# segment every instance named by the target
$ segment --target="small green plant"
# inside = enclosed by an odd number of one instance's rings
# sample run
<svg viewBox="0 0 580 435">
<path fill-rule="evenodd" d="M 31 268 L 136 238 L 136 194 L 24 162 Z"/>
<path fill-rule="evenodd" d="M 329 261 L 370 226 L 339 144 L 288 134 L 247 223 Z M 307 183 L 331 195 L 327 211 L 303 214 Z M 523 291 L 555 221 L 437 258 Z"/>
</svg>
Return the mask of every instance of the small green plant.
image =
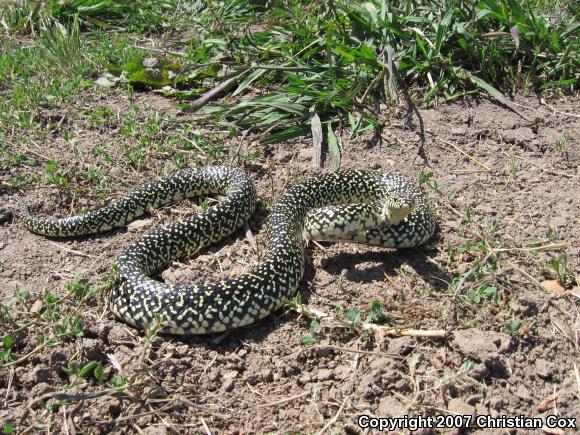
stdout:
<svg viewBox="0 0 580 435">
<path fill-rule="evenodd" d="M 344 309 L 338 304 L 335 308 L 336 315 L 338 319 L 344 319 L 347 325 L 353 329 L 355 329 L 360 325 L 361 319 L 361 311 L 357 308 L 351 308 L 353 309 L 348 308 Z"/>
<path fill-rule="evenodd" d="M 81 366 L 76 362 L 73 361 L 68 363 L 68 366 L 62 370 L 69 376 L 69 380 L 68 387 L 70 388 L 76 385 L 76 384 L 80 379 L 92 377 L 101 382 L 103 379 L 103 374 L 102 363 L 95 361 L 90 361 Z"/>
<path fill-rule="evenodd" d="M 9 307 L 13 306 L 19 302 L 28 300 L 31 296 L 30 291 L 25 288 L 21 287 L 17 287 L 16 291 L 8 298 L 6 300 L 3 305 Z"/>
<path fill-rule="evenodd" d="M 379 324 L 385 324 L 388 320 L 388 316 L 385 312 L 382 305 L 379 300 L 374 300 L 371 305 L 367 313 L 367 321 L 372 323 Z"/>
<path fill-rule="evenodd" d="M 197 203 L 197 205 L 201 211 L 205 211 L 209 208 L 210 204 L 208 198 L 200 198 Z"/>
<path fill-rule="evenodd" d="M 5 361 L 10 361 L 11 359 L 11 353 L 14 345 L 15 339 L 14 341 L 14 336 L 10 334 L 6 334 L 2 340 L 2 347 L 0 350 L 0 361 L 4 362 Z"/>
<path fill-rule="evenodd" d="M 499 302 L 499 297 L 497 288 L 484 283 L 484 284 L 480 286 L 474 291 L 468 292 L 468 296 L 477 304 L 479 304 L 486 301 L 490 301 L 496 304 Z"/>
<path fill-rule="evenodd" d="M 81 300 L 86 299 L 93 296 L 99 292 L 100 288 L 97 286 L 91 288 L 88 278 L 84 277 L 78 273 L 76 273 L 74 279 L 66 285 L 66 289 L 68 293 L 73 295 L 77 300 Z"/>
<path fill-rule="evenodd" d="M 491 223 L 490 224 L 490 230 L 492 233 L 496 233 L 497 232 L 502 228 L 502 222 L 495 219 L 492 219 Z"/>
<path fill-rule="evenodd" d="M 564 152 L 568 143 L 573 139 L 573 137 L 570 133 L 566 132 L 562 138 L 556 140 L 554 144 L 554 148 L 560 152 Z"/>
<path fill-rule="evenodd" d="M 53 332 L 54 336 L 58 338 L 71 337 L 81 337 L 83 334 L 83 321 L 81 316 L 77 315 L 73 316 L 65 316 L 60 322 L 53 324 Z"/>
<path fill-rule="evenodd" d="M 504 322 L 503 329 L 509 334 L 515 336 L 519 336 L 521 333 L 520 329 L 521 329 L 522 324 L 520 320 L 516 318 L 507 318 Z"/>
<path fill-rule="evenodd" d="M 567 266 L 568 260 L 567 254 L 563 253 L 556 258 L 550 261 L 549 265 L 552 270 L 557 276 L 558 281 L 563 287 L 567 287 L 572 285 L 575 281 L 574 274 L 569 270 Z"/>
<path fill-rule="evenodd" d="M 300 339 L 300 343 L 304 345 L 311 345 L 317 343 L 317 337 L 321 334 L 322 330 L 320 323 L 317 318 L 311 318 L 310 325 L 310 334 L 301 336 Z"/>
<path fill-rule="evenodd" d="M 465 211 L 463 216 L 462 219 L 465 224 L 470 224 L 472 221 L 473 220 L 472 209 L 468 207 Z"/>
<path fill-rule="evenodd" d="M 113 375 L 111 378 L 110 382 L 110 386 L 113 388 L 121 389 L 127 385 L 127 381 L 123 376 L 119 375 Z"/>
<path fill-rule="evenodd" d="M 459 189 L 455 188 L 451 188 L 447 194 L 447 196 L 448 200 L 452 201 L 457 195 L 459 191 Z"/>
<path fill-rule="evenodd" d="M 302 335 L 299 340 L 301 345 L 312 345 L 316 343 L 316 339 L 314 336 L 310 335 Z"/>
<path fill-rule="evenodd" d="M 2 433 L 8 435 L 13 434 L 14 432 L 13 427 L 11 422 L 4 422 L 2 425 Z"/>
<path fill-rule="evenodd" d="M 66 128 L 63 132 L 63 139 L 68 142 L 72 144 L 74 141 L 74 137 L 71 131 L 67 129 Z"/>
<path fill-rule="evenodd" d="M 245 154 L 240 154 L 239 159 L 241 162 L 256 163 L 261 156 L 261 151 L 259 150 L 255 150 L 255 151 Z"/>
<path fill-rule="evenodd" d="M 422 187 L 424 185 L 436 192 L 440 192 L 440 186 L 438 182 L 434 177 L 434 173 L 431 171 L 422 171 L 419 178 L 419 183 Z"/>
<path fill-rule="evenodd" d="M 90 121 L 96 124 L 100 124 L 106 122 L 114 116 L 114 111 L 109 107 L 97 107 L 90 113 L 89 117 Z"/>
<path fill-rule="evenodd" d="M 53 157 L 45 166 L 44 170 L 45 170 L 47 182 L 63 188 L 69 188 L 69 181 L 67 175 L 63 173 L 58 171 L 58 165 L 59 167 L 58 161 Z"/>
<path fill-rule="evenodd" d="M 107 149 L 107 145 L 100 143 L 91 150 L 91 153 L 93 156 L 102 158 L 102 160 L 108 163 L 112 163 L 112 158 L 110 154 Z"/>
<path fill-rule="evenodd" d="M 80 64 L 82 59 L 80 34 L 78 18 L 76 15 L 68 28 L 56 20 L 44 33 L 43 45 L 46 51 L 47 57 L 51 60 L 53 64 L 59 67 L 63 72 L 67 73 L 74 69 Z"/>
</svg>

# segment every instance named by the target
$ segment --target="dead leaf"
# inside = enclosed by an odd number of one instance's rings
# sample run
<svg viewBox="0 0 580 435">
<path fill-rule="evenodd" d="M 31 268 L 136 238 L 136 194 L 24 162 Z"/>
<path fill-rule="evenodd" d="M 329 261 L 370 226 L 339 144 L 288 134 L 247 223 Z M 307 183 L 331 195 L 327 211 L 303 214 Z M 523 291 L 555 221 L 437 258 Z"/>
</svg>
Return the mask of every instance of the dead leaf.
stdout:
<svg viewBox="0 0 580 435">
<path fill-rule="evenodd" d="M 388 335 L 384 329 L 378 329 L 376 330 L 375 331 L 375 339 L 376 343 L 385 343 L 386 339 L 387 339 Z"/>
<path fill-rule="evenodd" d="M 246 232 L 245 234 L 247 239 L 249 242 L 252 248 L 255 252 L 258 252 L 258 246 L 255 238 L 249 226 L 249 225 L 246 224 L 245 228 Z"/>
<path fill-rule="evenodd" d="M 548 397 L 537 405 L 536 408 L 539 412 L 544 412 L 555 407 L 556 403 L 556 398 L 555 394 L 550 394 Z"/>
<path fill-rule="evenodd" d="M 542 286 L 549 291 L 556 293 L 561 293 L 565 292 L 565 290 L 557 281 L 553 280 L 546 280 L 542 282 Z"/>
</svg>

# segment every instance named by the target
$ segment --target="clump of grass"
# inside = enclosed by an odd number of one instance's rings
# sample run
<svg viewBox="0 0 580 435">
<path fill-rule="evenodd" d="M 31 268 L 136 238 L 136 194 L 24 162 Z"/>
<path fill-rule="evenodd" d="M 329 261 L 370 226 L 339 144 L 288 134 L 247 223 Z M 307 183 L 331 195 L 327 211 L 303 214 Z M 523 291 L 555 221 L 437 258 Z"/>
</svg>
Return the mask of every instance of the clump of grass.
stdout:
<svg viewBox="0 0 580 435">
<path fill-rule="evenodd" d="M 76 15 L 68 29 L 64 25 L 59 22 L 54 22 L 44 33 L 43 45 L 46 50 L 47 57 L 51 60 L 53 64 L 59 67 L 62 71 L 66 72 L 77 67 L 82 60 L 80 35 L 78 18 Z"/>
<path fill-rule="evenodd" d="M 404 0 L 390 2 L 373 0 L 362 3 L 352 0 L 304 5 L 299 1 L 273 2 L 267 10 L 261 10 L 248 0 L 234 0 L 211 6 L 196 18 L 199 36 L 191 40 L 186 59 L 199 64 L 225 63 L 242 68 L 254 65 L 231 96 L 252 94 L 241 102 L 210 106 L 204 110 L 232 128 L 260 128 L 274 134 L 265 141 L 281 140 L 310 132 L 310 113 L 315 112 L 326 121 L 354 114 L 377 118 L 364 109 L 370 104 L 395 100 L 405 93 L 430 105 L 459 98 L 469 94 L 483 92 L 505 104 L 504 95 L 522 87 L 576 89 L 578 81 L 578 32 L 577 11 L 572 2 L 529 2 L 487 0 L 470 3 L 458 1 L 433 1 L 420 3 Z M 218 17 L 236 10 L 237 18 L 224 27 Z M 246 24 L 251 18 L 260 23 L 260 31 L 248 32 Z"/>
<path fill-rule="evenodd" d="M 84 27 L 99 27 L 105 29 L 113 28 L 117 30 L 128 29 L 135 31 L 149 31 L 164 27 L 166 23 L 166 13 L 176 8 L 179 2 L 175 0 L 164 0 L 160 1 L 146 0 L 127 1 L 117 0 L 50 0 L 41 2 L 30 0 L 15 0 L 3 5 L 0 18 L 1 27 L 8 33 L 30 33 L 34 35 L 38 32 L 49 28 L 56 22 L 68 23 L 77 18 Z"/>
<path fill-rule="evenodd" d="M 554 148 L 561 152 L 564 153 L 569 142 L 573 140 L 573 136 L 568 132 L 566 132 L 562 138 L 557 139 L 554 143 Z"/>
</svg>

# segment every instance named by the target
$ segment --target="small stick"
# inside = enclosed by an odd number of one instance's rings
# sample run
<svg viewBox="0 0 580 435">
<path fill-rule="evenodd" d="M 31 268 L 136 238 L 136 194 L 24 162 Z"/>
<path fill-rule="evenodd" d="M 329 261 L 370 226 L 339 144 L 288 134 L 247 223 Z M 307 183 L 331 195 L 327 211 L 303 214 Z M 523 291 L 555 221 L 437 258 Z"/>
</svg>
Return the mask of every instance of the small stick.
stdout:
<svg viewBox="0 0 580 435">
<path fill-rule="evenodd" d="M 346 396 L 336 413 L 328 422 L 318 433 L 318 435 L 322 435 L 326 430 L 336 422 L 344 407 L 348 398 Z"/>
<path fill-rule="evenodd" d="M 561 111 L 556 109 L 552 106 L 550 105 L 542 98 L 540 101 L 541 104 L 544 105 L 553 111 L 553 113 L 561 114 L 562 115 L 569 116 L 573 117 L 580 118 L 580 115 L 575 114 Z"/>
<path fill-rule="evenodd" d="M 578 367 L 576 363 L 574 363 L 574 371 L 577 384 L 578 390 L 579 395 L 580 393 L 580 373 L 578 369 Z"/>
<path fill-rule="evenodd" d="M 257 242 L 248 224 L 246 222 L 245 227 L 245 235 L 252 249 L 255 253 L 259 255 L 259 251 Z"/>
<path fill-rule="evenodd" d="M 166 49 L 151 47 L 147 47 L 135 45 L 134 47 L 137 49 L 144 50 L 148 50 L 154 52 L 173 55 L 178 56 L 184 57 L 187 56 L 187 53 L 168 50 Z"/>
<path fill-rule="evenodd" d="M 98 259 L 100 257 L 80 252 L 82 251 L 77 251 L 66 247 L 54 242 L 50 241 L 47 241 L 51 244 L 67 252 L 77 255 L 90 258 L 94 258 Z"/>
<path fill-rule="evenodd" d="M 14 377 L 15 370 L 12 368 L 10 371 L 9 377 L 8 380 L 8 384 L 6 388 L 5 396 L 3 402 L 3 406 L 6 410 L 7 406 L 8 396 L 9 396 L 13 381 Z"/>
<path fill-rule="evenodd" d="M 52 399 L 63 400 L 71 400 L 75 401 L 88 400 L 100 397 L 107 396 L 116 397 L 120 399 L 128 399 L 134 402 L 138 402 L 138 399 L 118 389 L 107 389 L 85 394 L 71 394 L 60 391 L 61 392 L 50 392 L 37 397 L 31 400 L 31 404 Z"/>
<path fill-rule="evenodd" d="M 364 355 L 375 356 L 390 357 L 400 359 L 404 359 L 400 355 L 384 352 L 378 352 L 366 351 L 362 350 L 330 345 L 319 345 L 306 347 L 300 352 L 307 350 L 312 349 L 329 349 L 338 351 L 342 352 L 346 352 Z"/>
<path fill-rule="evenodd" d="M 259 408 L 274 406 L 286 403 L 309 395 L 312 393 L 308 391 L 297 395 L 283 399 L 273 402 L 269 402 L 269 403 L 257 405 L 258 409 Z"/>
<path fill-rule="evenodd" d="M 0 367 L 4 368 L 17 365 L 24 361 L 25 361 L 31 356 L 37 352 L 38 352 L 46 347 L 46 343 L 42 343 L 34 348 L 33 350 L 26 354 L 16 360 L 0 365 Z"/>
<path fill-rule="evenodd" d="M 532 283 L 542 290 L 547 292 L 547 289 L 537 280 L 531 275 L 527 272 L 517 266 L 512 262 L 508 261 L 509 266 L 517 272 L 526 278 Z"/>
<path fill-rule="evenodd" d="M 454 144 L 446 140 L 441 138 L 436 138 L 440 141 L 452 147 L 457 151 L 463 155 L 467 157 L 479 166 L 487 171 L 490 171 L 490 168 L 489 168 L 484 164 L 461 149 Z"/>
<path fill-rule="evenodd" d="M 206 434 L 208 435 L 212 435 L 212 434 L 204 418 L 202 417 L 200 417 L 200 420 L 204 429 Z"/>
<path fill-rule="evenodd" d="M 243 78 L 249 70 L 247 69 L 241 72 L 234 75 L 224 80 L 197 99 L 190 104 L 187 111 L 195 111 L 199 109 L 205 105 L 213 98 L 229 89 Z"/>
<path fill-rule="evenodd" d="M 241 148 L 247 135 L 252 131 L 253 131 L 255 126 L 251 126 L 251 127 L 245 130 L 242 135 L 238 143 L 238 145 L 236 151 L 233 156 L 230 162 L 231 163 L 233 164 L 236 159 L 239 164 L 239 153 L 240 155 Z"/>
<path fill-rule="evenodd" d="M 454 173 L 480 173 L 487 172 L 487 170 L 483 169 L 455 169 L 457 170 L 452 170 L 449 172 Z"/>
<path fill-rule="evenodd" d="M 549 250 L 560 249 L 569 247 L 569 242 L 558 242 L 556 243 L 552 243 L 544 245 L 536 246 L 526 246 L 519 248 L 501 248 L 496 250 L 496 252 L 524 251 L 536 251 Z"/>
<path fill-rule="evenodd" d="M 31 149 L 25 145 L 23 144 L 19 145 L 21 146 L 28 152 L 38 157 L 43 160 L 50 162 L 52 160 L 46 156 Z"/>
<path fill-rule="evenodd" d="M 192 145 L 204 156 L 206 156 L 206 154 L 205 150 L 198 145 L 195 141 L 188 138 L 184 135 L 180 133 L 177 134 L 184 140 L 188 142 Z M 175 150 L 177 150 L 178 149 L 172 148 Z"/>
<path fill-rule="evenodd" d="M 385 75 L 387 71 L 387 67 L 383 67 L 383 69 L 376 75 L 367 88 L 364 93 L 362 97 L 356 101 L 360 104 L 363 104 L 368 95 L 376 86 L 379 82 Z"/>
<path fill-rule="evenodd" d="M 326 248 L 315 240 L 311 240 L 311 241 L 315 246 L 323 251 L 326 251 Z"/>
<path fill-rule="evenodd" d="M 543 168 L 543 167 L 536 164 L 520 156 L 516 156 L 514 155 L 515 158 L 523 161 L 535 167 L 548 174 L 562 176 L 568 177 L 573 179 L 578 177 L 578 175 L 569 174 L 551 170 Z M 507 156 L 509 156 L 506 152 L 502 153 Z"/>
<path fill-rule="evenodd" d="M 388 327 L 365 322 L 361 322 L 360 326 L 364 329 L 380 333 L 386 336 L 407 336 L 418 337 L 441 338 L 447 336 L 448 332 L 445 330 L 422 330 L 406 328 Z M 337 322 L 342 324 L 343 322 L 324 312 L 316 309 L 311 308 L 305 305 L 301 304 L 293 309 L 302 314 L 313 315 L 322 320 L 328 320 Z"/>
</svg>

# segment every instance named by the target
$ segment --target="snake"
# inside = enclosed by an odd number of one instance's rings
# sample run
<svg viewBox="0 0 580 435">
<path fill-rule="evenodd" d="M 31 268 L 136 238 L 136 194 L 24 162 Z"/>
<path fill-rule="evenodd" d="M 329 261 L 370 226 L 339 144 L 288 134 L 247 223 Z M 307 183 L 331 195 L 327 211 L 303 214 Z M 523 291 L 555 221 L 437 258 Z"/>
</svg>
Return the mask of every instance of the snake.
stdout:
<svg viewBox="0 0 580 435">
<path fill-rule="evenodd" d="M 105 303 L 116 317 L 128 324 L 141 329 L 155 327 L 157 332 L 181 335 L 191 335 L 221 332 L 251 324 L 267 316 L 287 303 L 296 293 L 305 269 L 305 249 L 309 240 L 326 241 L 347 241 L 391 248 L 412 248 L 426 243 L 435 234 L 435 220 L 428 200 L 419 187 L 396 174 L 362 170 L 344 170 L 308 177 L 287 189 L 272 206 L 266 227 L 266 243 L 262 259 L 256 266 L 236 277 L 212 283 L 194 284 L 170 284 L 154 279 L 155 274 L 176 259 L 195 253 L 227 237 L 243 226 L 254 213 L 258 199 L 254 183 L 242 168 L 224 166 L 204 166 L 188 168 L 143 184 L 124 196 L 99 209 L 66 218 L 34 218 L 25 203 L 20 200 L 20 216 L 26 228 L 39 235 L 54 237 L 73 237 L 98 233 L 120 227 L 153 209 L 187 198 L 211 195 L 220 195 L 218 203 L 178 221 L 162 226 L 137 238 L 120 251 L 113 266 L 112 282 L 104 296 Z"/>
</svg>

